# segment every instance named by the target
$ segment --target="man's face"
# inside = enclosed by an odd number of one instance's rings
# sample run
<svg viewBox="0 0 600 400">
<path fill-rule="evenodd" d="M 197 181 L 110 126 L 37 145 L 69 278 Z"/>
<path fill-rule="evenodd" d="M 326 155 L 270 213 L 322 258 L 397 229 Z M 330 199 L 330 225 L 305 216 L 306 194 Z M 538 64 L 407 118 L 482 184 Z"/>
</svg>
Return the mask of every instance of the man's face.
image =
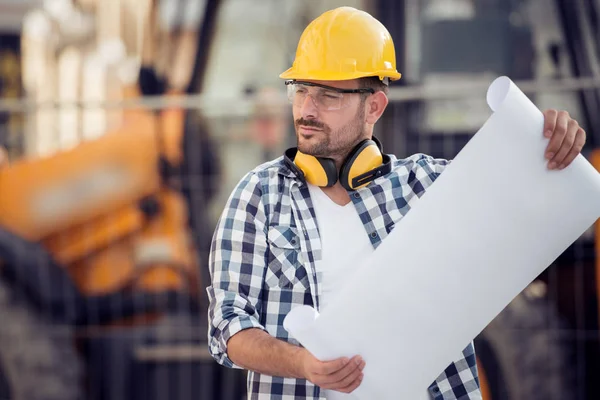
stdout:
<svg viewBox="0 0 600 400">
<path fill-rule="evenodd" d="M 300 102 L 296 101 L 293 106 L 293 115 L 298 148 L 302 153 L 319 157 L 343 158 L 361 139 L 365 138 L 365 112 L 364 101 L 361 101 L 361 95 L 356 93 L 350 94 L 345 92 L 341 101 L 341 108 L 329 110 L 319 104 L 315 97 L 320 96 L 327 96 L 327 89 L 309 86 L 303 89 L 302 96 L 304 100 Z M 359 87 L 357 79 L 350 81 L 306 81 L 339 89 L 355 89 Z"/>
</svg>

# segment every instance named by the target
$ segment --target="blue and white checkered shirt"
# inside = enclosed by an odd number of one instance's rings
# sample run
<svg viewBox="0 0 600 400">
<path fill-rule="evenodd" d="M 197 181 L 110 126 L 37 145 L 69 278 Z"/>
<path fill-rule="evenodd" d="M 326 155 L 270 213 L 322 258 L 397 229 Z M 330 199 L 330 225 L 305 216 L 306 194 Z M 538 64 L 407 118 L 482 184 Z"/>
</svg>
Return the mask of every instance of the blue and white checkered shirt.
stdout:
<svg viewBox="0 0 600 400">
<path fill-rule="evenodd" d="M 306 183 L 295 175 L 281 157 L 257 167 L 241 180 L 230 196 L 215 230 L 209 263 L 213 283 L 207 289 L 209 297 L 209 350 L 215 360 L 224 366 L 238 368 L 227 356 L 227 341 L 234 335 L 246 328 L 260 328 L 279 339 L 298 345 L 283 327 L 283 319 L 295 305 L 309 305 L 319 309 L 319 274 L 315 267 L 315 261 L 321 258 L 321 243 L 314 210 Z M 392 171 L 363 188 L 349 194 L 373 246 L 377 247 L 450 162 L 421 154 L 417 154 L 405 159 L 392 158 Z M 472 343 L 463 350 L 462 356 L 447 367 L 428 389 L 433 400 L 462 400 L 481 399 L 474 347 Z M 324 399 L 320 389 L 306 380 L 267 376 L 248 371 L 248 399 Z"/>
</svg>

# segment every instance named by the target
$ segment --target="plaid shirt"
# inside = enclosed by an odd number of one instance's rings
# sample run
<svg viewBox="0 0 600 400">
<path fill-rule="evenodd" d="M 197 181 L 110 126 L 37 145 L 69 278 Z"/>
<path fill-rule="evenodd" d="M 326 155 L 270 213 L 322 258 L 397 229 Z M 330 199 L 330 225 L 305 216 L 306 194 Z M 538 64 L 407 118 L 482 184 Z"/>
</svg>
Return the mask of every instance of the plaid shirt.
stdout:
<svg viewBox="0 0 600 400">
<path fill-rule="evenodd" d="M 209 352 L 219 364 L 239 369 L 228 357 L 226 344 L 229 338 L 243 329 L 260 328 L 279 339 L 298 345 L 297 341 L 290 337 L 282 324 L 284 318 L 294 306 L 306 304 L 319 309 L 319 274 L 313 262 L 321 258 L 321 244 L 314 211 L 307 185 L 292 172 L 282 157 L 257 167 L 242 179 L 232 193 L 217 225 L 213 239 L 210 260 L 212 283 L 207 290 L 209 297 Z M 417 154 L 405 159 L 398 159 L 392 155 L 392 171 L 363 188 L 350 193 L 350 197 L 363 222 L 372 245 L 376 248 L 450 162 L 421 154 Z M 433 400 L 481 399 L 474 347 L 471 342 L 463 351 L 461 357 L 449 365 L 428 388 Z M 305 380 L 268 376 L 248 371 L 248 399 L 325 399 L 318 387 Z"/>
</svg>

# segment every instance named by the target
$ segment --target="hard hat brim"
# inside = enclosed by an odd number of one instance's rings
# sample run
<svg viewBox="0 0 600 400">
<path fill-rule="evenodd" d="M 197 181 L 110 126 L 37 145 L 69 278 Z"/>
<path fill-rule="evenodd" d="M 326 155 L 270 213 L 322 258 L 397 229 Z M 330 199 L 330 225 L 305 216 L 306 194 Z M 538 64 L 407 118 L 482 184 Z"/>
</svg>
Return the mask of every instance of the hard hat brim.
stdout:
<svg viewBox="0 0 600 400">
<path fill-rule="evenodd" d="M 358 79 L 359 78 L 374 76 L 378 76 L 381 79 L 386 77 L 393 81 L 398 80 L 402 77 L 399 72 L 386 70 L 387 71 L 363 72 L 358 71 L 350 72 L 340 72 L 324 71 L 304 72 L 300 73 L 292 67 L 279 75 L 281 79 L 310 80 L 335 81 Z"/>
</svg>

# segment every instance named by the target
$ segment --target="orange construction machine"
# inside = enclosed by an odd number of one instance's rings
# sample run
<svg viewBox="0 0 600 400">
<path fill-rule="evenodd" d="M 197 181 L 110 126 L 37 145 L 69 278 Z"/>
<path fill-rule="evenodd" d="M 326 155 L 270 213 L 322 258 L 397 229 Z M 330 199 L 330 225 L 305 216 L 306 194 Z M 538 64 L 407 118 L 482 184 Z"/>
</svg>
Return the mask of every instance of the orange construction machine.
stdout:
<svg viewBox="0 0 600 400">
<path fill-rule="evenodd" d="M 59 399 L 80 398 L 86 380 L 92 379 L 75 366 L 80 364 L 89 338 L 120 329 L 147 328 L 169 314 L 186 314 L 190 321 L 199 321 L 201 316 L 202 283 L 198 244 L 194 239 L 189 213 L 190 203 L 186 197 L 183 155 L 184 110 L 170 109 L 157 114 L 140 110 L 126 111 L 121 128 L 50 156 L 19 160 L 0 169 L 0 313 L 7 322 L 0 330 L 0 378 L 0 387 L 10 388 L 7 398 L 40 399 Z M 45 348 L 31 357 L 31 346 Z M 198 338 L 202 337 L 202 328 L 196 328 Z M 12 360 L 24 353 L 19 362 Z"/>
<path fill-rule="evenodd" d="M 206 342 L 206 309 L 207 253 L 213 229 L 208 211 L 211 196 L 216 193 L 220 169 L 216 152 L 199 114 L 176 107 L 163 107 L 157 112 L 143 107 L 105 110 L 95 106 L 63 107 L 63 101 L 103 102 L 142 99 L 151 94 L 168 97 L 199 91 L 214 18 L 220 1 L 208 0 L 202 9 L 196 2 L 112 1 L 48 1 L 24 17 L 20 50 L 23 91 L 27 99 L 37 103 L 58 101 L 59 105 L 51 111 L 36 107 L 21 116 L 28 121 L 21 138 L 27 150 L 9 149 L 13 159 L 9 165 L 0 159 L 0 316 L 0 398 L 31 400 L 221 399 L 238 386 L 218 383 L 222 369 L 209 357 Z"/>
<path fill-rule="evenodd" d="M 40 243 L 65 270 L 81 292 L 87 295 L 99 295 L 132 289 L 153 292 L 169 290 L 183 290 L 195 295 L 198 286 L 197 261 L 189 236 L 187 207 L 170 174 L 177 160 L 167 154 L 166 150 L 177 148 L 181 138 L 159 130 L 152 114 L 145 112 L 134 112 L 122 127 L 99 138 L 83 143 L 72 149 L 44 158 L 22 160 L 0 170 L 0 226 L 28 241 Z"/>
</svg>

